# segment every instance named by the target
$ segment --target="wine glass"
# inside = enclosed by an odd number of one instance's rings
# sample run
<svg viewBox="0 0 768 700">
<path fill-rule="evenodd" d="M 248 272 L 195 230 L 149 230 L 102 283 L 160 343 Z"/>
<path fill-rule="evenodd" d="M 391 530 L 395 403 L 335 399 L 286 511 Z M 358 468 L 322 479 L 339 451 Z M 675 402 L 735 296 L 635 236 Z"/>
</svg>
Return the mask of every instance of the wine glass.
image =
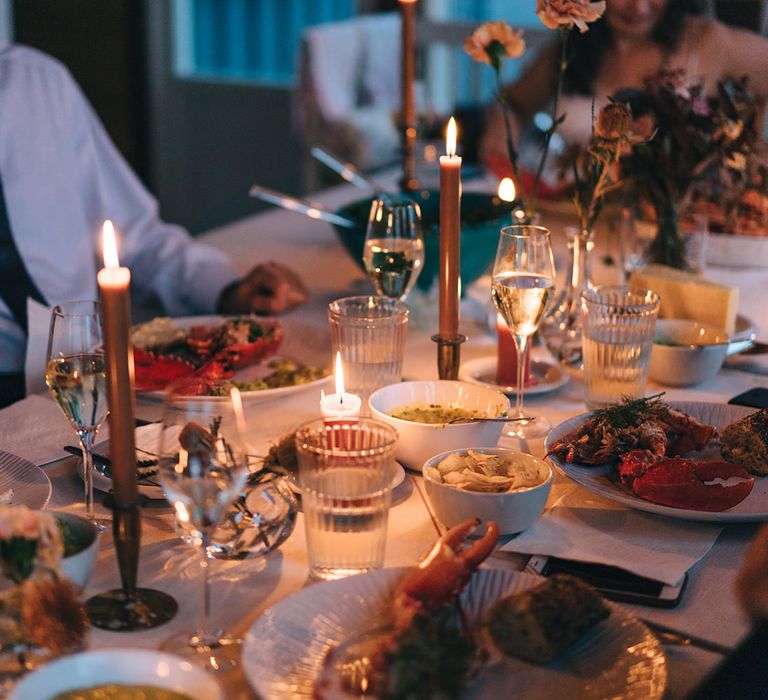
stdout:
<svg viewBox="0 0 768 700">
<path fill-rule="evenodd" d="M 238 390 L 234 388 L 228 397 L 187 397 L 175 394 L 171 388 L 165 408 L 160 439 L 159 479 L 166 497 L 173 507 L 177 519 L 190 535 L 184 540 L 193 545 L 199 555 L 201 568 L 201 608 L 197 629 L 176 636 L 163 643 L 162 648 L 195 661 L 213 671 L 225 671 L 238 666 L 241 641 L 209 626 L 210 598 L 208 572 L 210 561 L 207 555 L 214 532 L 242 491 L 248 474 L 242 406 Z"/>
<path fill-rule="evenodd" d="M 523 417 L 525 366 L 524 358 L 530 337 L 538 328 L 554 288 L 554 263 L 549 231 L 543 227 L 527 225 L 520 225 L 502 228 L 492 275 L 492 294 L 495 304 L 507 323 L 513 336 L 517 354 L 517 395 L 514 417 Z M 514 429 L 507 434 L 523 439 L 546 433 L 550 426 L 546 419 L 539 417 L 514 423 Z"/>
<path fill-rule="evenodd" d="M 388 195 L 375 198 L 372 202 L 366 233 L 363 260 L 366 272 L 378 295 L 392 298 L 404 301 L 419 276 L 424 260 L 424 243 L 421 222 L 421 213 L 419 205 L 411 199 Z"/>
<path fill-rule="evenodd" d="M 93 495 L 93 466 L 92 449 L 97 432 L 108 414 L 108 406 L 101 306 L 98 301 L 76 301 L 58 304 L 52 311 L 47 352 L 46 383 L 52 396 L 72 425 L 79 438 L 83 454 L 86 517 L 102 531 L 107 528 L 95 518 Z"/>
</svg>

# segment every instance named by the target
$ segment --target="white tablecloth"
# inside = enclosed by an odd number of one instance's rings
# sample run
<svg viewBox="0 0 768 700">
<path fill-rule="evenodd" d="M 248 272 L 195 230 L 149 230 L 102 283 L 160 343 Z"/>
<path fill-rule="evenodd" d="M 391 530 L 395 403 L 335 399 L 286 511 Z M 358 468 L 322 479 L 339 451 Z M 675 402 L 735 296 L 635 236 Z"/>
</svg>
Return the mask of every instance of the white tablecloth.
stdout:
<svg viewBox="0 0 768 700">
<path fill-rule="evenodd" d="M 309 303 L 285 316 L 286 327 L 310 325 L 314 330 L 314 351 L 328 351 L 326 306 L 333 298 L 370 291 L 358 267 L 341 248 L 330 225 L 281 210 L 273 210 L 206 233 L 202 240 L 228 253 L 242 273 L 258 261 L 273 259 L 288 263 L 303 276 L 312 292 Z M 709 554 L 691 570 L 688 588 L 679 607 L 673 610 L 629 606 L 635 614 L 734 646 L 747 631 L 746 622 L 733 597 L 732 583 L 747 544 L 756 531 L 755 525 L 727 527 Z M 94 629 L 89 640 L 92 648 L 135 646 L 154 648 L 171 635 L 192 627 L 198 611 L 198 569 L 194 553 L 179 543 L 167 508 L 153 505 L 144 510 L 140 585 L 157 587 L 174 595 L 180 604 L 179 614 L 171 623 L 150 632 L 114 633 Z M 213 617 L 221 626 L 243 634 L 264 609 L 306 585 L 307 565 L 301 516 L 294 533 L 281 548 L 264 559 L 239 562 L 215 562 L 212 568 Z M 396 491 L 390 522 L 385 566 L 409 565 L 434 540 L 439 529 L 428 508 L 419 477 L 410 475 Z M 254 404 L 248 408 L 248 419 L 255 438 L 265 442 L 317 413 L 318 396 L 303 394 L 287 400 Z M 435 346 L 428 338 L 436 328 L 436 311 L 423 301 L 409 330 L 404 367 L 405 378 L 436 378 Z M 690 648 L 667 647 L 670 672 L 670 698 L 682 697 L 719 659 L 716 655 Z M 765 382 L 761 376 L 726 369 L 709 382 L 689 389 L 668 390 L 667 399 L 725 402 L 729 397 Z M 712 269 L 709 276 L 738 284 L 742 289 L 741 312 L 768 327 L 768 310 L 763 309 L 768 276 L 760 271 L 737 272 Z M 553 425 L 585 411 L 581 383 L 575 379 L 558 392 L 526 399 L 533 412 L 547 417 Z M 54 484 L 52 508 L 81 511 L 82 486 L 74 471 L 75 460 L 71 458 L 45 467 Z M 494 354 L 494 341 L 488 336 L 478 304 L 467 304 L 481 320 L 463 319 L 461 328 L 470 338 L 462 349 L 463 360 Z M 88 595 L 119 585 L 111 536 L 106 535 Z M 564 496 L 576 504 L 594 497 L 563 477 L 557 477 L 549 504 Z M 345 185 L 322 194 L 317 200 L 332 207 L 363 195 Z M 253 697 L 243 678 L 236 673 L 228 679 L 228 697 Z M 524 556 L 498 553 L 489 561 L 489 566 L 523 568 Z M 139 415 L 158 417 L 158 405 L 139 405 Z M 541 440 L 522 446 L 540 457 L 544 451 Z M 611 268 L 602 268 L 598 274 L 607 280 L 616 273 Z M 544 219 L 557 232 L 562 229 L 562 221 Z M 557 255 L 561 271 L 564 263 L 562 252 Z M 482 299 L 485 294 L 482 288 L 473 295 Z M 595 257 L 603 256 L 599 246 Z"/>
</svg>

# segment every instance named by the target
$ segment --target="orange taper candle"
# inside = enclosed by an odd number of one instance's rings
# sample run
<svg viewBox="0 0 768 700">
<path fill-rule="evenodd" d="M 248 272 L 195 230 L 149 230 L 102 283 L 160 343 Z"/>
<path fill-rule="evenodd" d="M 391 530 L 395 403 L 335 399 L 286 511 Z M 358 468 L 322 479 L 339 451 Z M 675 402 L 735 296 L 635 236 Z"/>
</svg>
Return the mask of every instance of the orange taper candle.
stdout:
<svg viewBox="0 0 768 700">
<path fill-rule="evenodd" d="M 460 209 L 461 187 L 461 167 L 462 159 L 456 155 L 456 123 L 452 116 L 447 126 L 446 155 L 440 157 L 440 287 L 439 334 L 445 340 L 455 339 L 458 335 L 459 318 L 460 264 Z"/>
<path fill-rule="evenodd" d="M 129 341 L 131 319 L 130 302 L 130 269 L 119 266 L 115 236 L 111 221 L 107 220 L 103 226 L 103 245 L 104 267 L 98 273 L 98 282 L 102 303 L 105 349 L 107 364 L 107 379 L 110 437 L 110 453 L 112 465 L 113 497 L 118 508 L 135 505 L 138 497 L 134 434 L 133 359 Z"/>
</svg>

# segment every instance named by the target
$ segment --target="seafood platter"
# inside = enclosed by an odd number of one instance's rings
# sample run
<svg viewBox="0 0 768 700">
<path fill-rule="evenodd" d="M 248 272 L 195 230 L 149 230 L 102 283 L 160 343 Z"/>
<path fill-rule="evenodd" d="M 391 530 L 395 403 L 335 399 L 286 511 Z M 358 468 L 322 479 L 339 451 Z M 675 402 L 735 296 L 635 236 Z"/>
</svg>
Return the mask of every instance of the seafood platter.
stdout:
<svg viewBox="0 0 768 700">
<path fill-rule="evenodd" d="M 761 521 L 768 518 L 768 450 L 763 442 L 768 413 L 739 406 L 692 402 L 665 403 L 659 395 L 625 403 L 572 418 L 551 431 L 545 442 L 548 457 L 565 474 L 594 493 L 636 509 L 688 520 L 728 523 Z"/>
<path fill-rule="evenodd" d="M 134 353 L 135 383 L 138 396 L 163 399 L 169 386 L 182 395 L 206 397 L 227 395 L 230 386 L 238 386 L 244 398 L 264 399 L 321 386 L 329 375 L 328 370 L 277 354 L 284 345 L 285 333 L 279 321 L 251 316 L 217 317 L 210 316 L 175 319 L 159 318 L 132 328 L 131 339 Z"/>
<path fill-rule="evenodd" d="M 667 681 L 666 661 L 658 640 L 629 612 L 604 600 L 593 588 L 568 575 L 544 579 L 523 573 L 477 568 L 494 549 L 500 531 L 492 520 L 482 527 L 479 539 L 467 540 L 480 523 L 472 518 L 448 530 L 417 566 L 404 569 L 385 569 L 305 588 L 266 611 L 248 632 L 243 649 L 243 668 L 254 690 L 268 700 L 289 696 L 298 698 L 429 697 L 496 698 L 501 687 L 511 696 L 535 700 L 566 693 L 583 698 L 617 697 L 648 700 L 662 697 Z"/>
</svg>

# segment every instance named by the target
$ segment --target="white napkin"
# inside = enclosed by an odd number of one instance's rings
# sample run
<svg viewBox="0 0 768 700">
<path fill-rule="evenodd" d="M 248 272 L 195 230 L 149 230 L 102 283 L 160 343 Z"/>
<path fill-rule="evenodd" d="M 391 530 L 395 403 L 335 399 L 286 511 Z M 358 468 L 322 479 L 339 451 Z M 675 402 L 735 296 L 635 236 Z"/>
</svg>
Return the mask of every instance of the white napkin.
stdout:
<svg viewBox="0 0 768 700">
<path fill-rule="evenodd" d="M 65 444 L 79 445 L 75 431 L 58 406 L 50 397 L 42 395 L 31 395 L 0 411 L 0 449 L 17 455 L 39 465 L 63 458 L 68 455 L 62 449 Z"/>
<path fill-rule="evenodd" d="M 45 378 L 46 361 L 48 338 L 51 320 L 51 308 L 37 302 L 33 299 L 27 298 L 28 331 L 26 356 L 25 361 L 26 394 L 30 395 L 41 392 L 46 391 Z"/>
<path fill-rule="evenodd" d="M 562 498 L 529 529 L 501 547 L 502 551 L 554 556 L 559 558 L 614 566 L 638 575 L 670 585 L 676 585 L 686 572 L 710 550 L 723 528 L 714 525 L 674 520 L 624 508 L 613 504 L 604 506 L 591 502 L 587 508 L 564 504 Z"/>
</svg>

